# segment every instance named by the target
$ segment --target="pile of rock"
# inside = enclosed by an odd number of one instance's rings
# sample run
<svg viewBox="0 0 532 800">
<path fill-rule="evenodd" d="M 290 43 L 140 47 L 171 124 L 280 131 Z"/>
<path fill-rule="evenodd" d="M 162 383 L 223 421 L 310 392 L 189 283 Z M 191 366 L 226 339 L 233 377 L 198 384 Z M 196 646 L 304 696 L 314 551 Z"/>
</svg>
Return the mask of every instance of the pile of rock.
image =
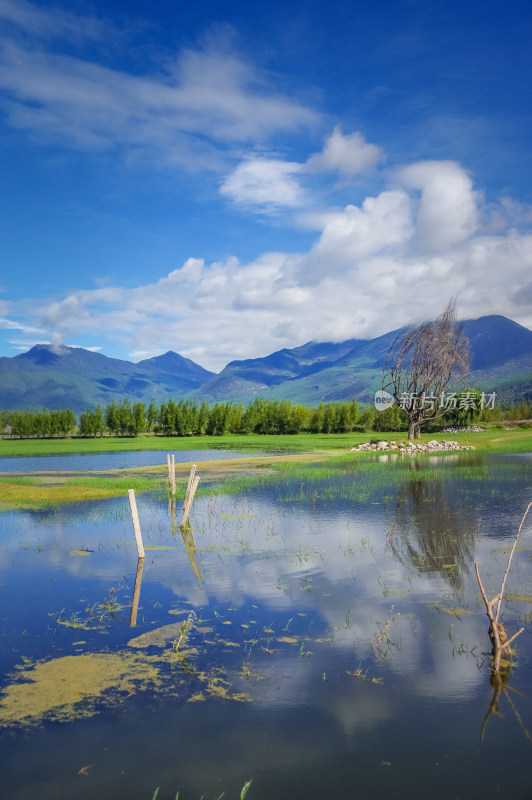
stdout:
<svg viewBox="0 0 532 800">
<path fill-rule="evenodd" d="M 481 432 L 487 430 L 479 426 L 475 426 L 459 427 L 452 426 L 443 429 L 442 432 L 449 432 L 453 433 L 460 432 Z"/>
<path fill-rule="evenodd" d="M 415 443 L 409 440 L 405 442 L 387 441 L 382 441 L 374 443 L 364 443 L 352 448 L 352 452 L 366 451 L 373 452 L 395 452 L 408 454 L 427 453 L 446 451 L 469 450 L 475 450 L 475 446 L 459 445 L 458 441 L 446 440 L 441 441 L 433 440 L 427 442 L 419 443 Z"/>
</svg>

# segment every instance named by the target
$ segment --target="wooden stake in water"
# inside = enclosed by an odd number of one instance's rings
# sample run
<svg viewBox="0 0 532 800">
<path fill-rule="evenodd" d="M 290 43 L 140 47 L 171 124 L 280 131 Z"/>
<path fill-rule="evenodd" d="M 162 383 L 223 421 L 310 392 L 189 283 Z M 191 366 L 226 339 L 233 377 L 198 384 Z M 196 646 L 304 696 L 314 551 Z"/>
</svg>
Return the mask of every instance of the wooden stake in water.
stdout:
<svg viewBox="0 0 532 800">
<path fill-rule="evenodd" d="M 171 459 L 171 490 L 173 496 L 174 494 L 175 497 L 176 489 L 175 465 L 175 456 L 176 455 L 172 454 Z"/>
<path fill-rule="evenodd" d="M 144 563 L 144 559 L 139 557 L 137 567 L 134 590 L 132 605 L 129 624 L 130 627 L 135 627 L 137 618 L 140 593 Z"/>
<path fill-rule="evenodd" d="M 142 539 L 138 514 L 134 489 L 129 489 L 128 494 L 136 542 L 139 558 L 143 559 L 145 555 Z"/>
<path fill-rule="evenodd" d="M 196 491 L 200 480 L 199 476 L 192 477 L 193 474 L 191 469 L 191 475 L 189 478 L 190 487 L 190 491 L 187 490 L 187 495 L 183 509 L 183 516 L 180 525 L 182 526 L 186 525 L 190 512 Z M 195 465 L 193 465 L 193 469 L 195 473 Z"/>
<path fill-rule="evenodd" d="M 170 487 L 171 485 L 171 459 L 170 454 L 167 454 L 167 459 L 168 477 L 168 481 Z"/>
<path fill-rule="evenodd" d="M 191 489 L 194 481 L 196 470 L 196 465 L 192 464 L 189 476 L 183 508 L 183 512 L 188 505 Z"/>
</svg>

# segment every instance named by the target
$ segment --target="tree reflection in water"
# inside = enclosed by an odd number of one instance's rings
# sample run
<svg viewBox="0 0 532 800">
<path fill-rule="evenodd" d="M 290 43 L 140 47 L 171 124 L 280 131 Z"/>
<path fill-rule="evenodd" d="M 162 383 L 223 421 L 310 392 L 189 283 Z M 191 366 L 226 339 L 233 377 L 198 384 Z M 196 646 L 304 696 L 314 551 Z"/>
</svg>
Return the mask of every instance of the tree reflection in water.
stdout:
<svg viewBox="0 0 532 800">
<path fill-rule="evenodd" d="M 518 691 L 509 685 L 509 680 L 511 672 L 511 668 L 507 667 L 499 670 L 491 670 L 490 683 L 493 690 L 493 694 L 487 711 L 484 717 L 481 729 L 480 738 L 484 740 L 488 722 L 492 715 L 503 717 L 503 713 L 500 709 L 499 704 L 502 695 L 505 697 L 526 739 L 532 746 L 532 736 L 523 721 L 515 704 L 512 699 L 510 691 L 522 697 L 522 693 Z"/>
<path fill-rule="evenodd" d="M 398 491 L 393 529 L 389 541 L 392 554 L 401 564 L 411 563 L 419 573 L 439 573 L 456 593 L 463 593 L 464 576 L 469 575 L 474 557 L 476 521 L 468 507 L 456 507 L 456 498 L 452 502 L 453 492 L 447 481 L 416 476 L 416 472 L 424 468 L 419 462 L 413 461 L 409 464 L 412 471 L 411 480 L 400 487 Z"/>
</svg>

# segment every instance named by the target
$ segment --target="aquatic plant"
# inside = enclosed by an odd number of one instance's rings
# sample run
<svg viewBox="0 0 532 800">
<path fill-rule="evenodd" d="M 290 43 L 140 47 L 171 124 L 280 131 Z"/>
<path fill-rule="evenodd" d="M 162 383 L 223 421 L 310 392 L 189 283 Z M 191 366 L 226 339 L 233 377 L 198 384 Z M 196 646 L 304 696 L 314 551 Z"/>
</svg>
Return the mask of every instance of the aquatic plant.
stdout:
<svg viewBox="0 0 532 800">
<path fill-rule="evenodd" d="M 252 783 L 252 779 L 248 779 L 243 785 L 240 794 L 240 800 L 244 800 L 250 788 Z M 160 787 L 157 787 L 152 797 L 152 800 L 157 800 L 158 795 Z M 225 791 L 224 791 L 214 800 L 222 800 L 223 797 L 225 797 Z M 175 796 L 175 800 L 179 800 L 179 790 Z M 206 796 L 203 794 L 202 798 Z"/>
<path fill-rule="evenodd" d="M 184 623 L 182 625 L 179 631 L 179 637 L 173 644 L 173 649 L 176 654 L 179 650 L 180 645 L 184 642 L 186 644 L 187 639 L 190 632 L 193 626 L 195 621 L 197 620 L 197 616 L 195 612 L 191 611 Z"/>
</svg>

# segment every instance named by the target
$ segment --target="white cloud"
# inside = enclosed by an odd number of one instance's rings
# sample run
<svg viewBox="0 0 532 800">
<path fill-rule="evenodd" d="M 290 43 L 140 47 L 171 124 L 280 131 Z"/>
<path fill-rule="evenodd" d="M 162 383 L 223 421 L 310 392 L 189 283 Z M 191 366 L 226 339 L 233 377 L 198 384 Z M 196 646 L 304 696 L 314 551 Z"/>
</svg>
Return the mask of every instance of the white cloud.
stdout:
<svg viewBox="0 0 532 800">
<path fill-rule="evenodd" d="M 210 37 L 203 48 L 182 50 L 166 67 L 137 75 L 72 56 L 62 55 L 47 48 L 4 33 L 0 55 L 0 87 L 5 94 L 1 102 L 9 124 L 42 139 L 85 149 L 135 148 L 151 159 L 188 168 L 220 169 L 222 155 L 229 156 L 228 148 L 236 143 L 259 142 L 278 132 L 292 133 L 317 123 L 319 114 L 269 87 L 266 76 L 234 52 L 223 33 Z M 3 5 L 5 15 L 16 16 L 11 3 Z M 77 18 L 70 16 L 64 26 L 70 31 Z M 29 4 L 24 4 L 24 12 L 30 19 Z M 79 29 L 83 32 L 84 18 L 79 17 Z M 44 12 L 47 20 L 56 19 L 50 12 Z M 59 32 L 63 17 L 57 15 Z"/>
<path fill-rule="evenodd" d="M 265 211 L 274 211 L 281 208 L 298 208 L 305 204 L 305 195 L 299 183 L 294 176 L 300 174 L 303 168 L 301 164 L 274 159 L 255 158 L 242 162 L 221 186 L 220 193 L 240 205 L 257 207 Z"/>
<path fill-rule="evenodd" d="M 384 159 L 384 154 L 381 148 L 367 142 L 359 132 L 344 136 L 337 126 L 326 141 L 323 151 L 312 155 L 305 163 L 281 160 L 277 158 L 269 158 L 252 156 L 241 162 L 225 180 L 220 189 L 220 193 L 239 205 L 245 207 L 249 210 L 272 213 L 284 209 L 301 209 L 310 205 L 312 197 L 304 187 L 305 180 L 315 173 L 333 171 L 337 171 L 347 177 L 371 169 Z"/>
<path fill-rule="evenodd" d="M 92 16 L 85 15 L 79 16 L 68 13 L 64 10 L 58 11 L 48 11 L 23 0 L 0 0 L 0 22 L 7 23 L 23 31 L 27 34 L 40 38 L 54 36 L 77 40 L 82 39 L 99 39 L 116 34 L 116 29 L 107 20 L 105 23 Z"/>
<path fill-rule="evenodd" d="M 49 338 L 55 331 L 67 342 L 89 334 L 120 342 L 128 352 L 146 357 L 172 349 L 217 372 L 230 360 L 260 356 L 310 340 L 339 340 L 377 336 L 405 324 L 436 316 L 449 296 L 458 296 L 461 317 L 474 317 L 499 312 L 531 328 L 530 287 L 532 268 L 532 235 L 511 228 L 491 236 L 474 229 L 478 218 L 487 214 L 466 173 L 455 163 L 422 162 L 403 169 L 400 176 L 404 188 L 390 188 L 342 209 L 313 214 L 313 222 L 319 233 L 307 253 L 266 252 L 246 264 L 233 257 L 212 264 L 194 257 L 162 277 L 136 287 L 102 286 L 93 290 L 75 291 L 46 303 L 12 303 L 9 318 L 16 318 L 29 328 L 42 324 Z M 235 198 L 281 205 L 285 182 L 303 174 L 281 161 L 255 159 L 248 179 L 235 188 Z M 435 225 L 439 208 L 442 231 Z"/>
<path fill-rule="evenodd" d="M 513 287 L 525 285 L 532 267 L 532 237 L 479 237 L 454 251 L 428 258 L 392 252 L 369 254 L 345 270 L 330 274 L 328 255 L 316 261 L 314 286 L 303 285 L 298 274 L 305 257 L 272 252 L 249 264 L 240 264 L 234 258 L 223 263 L 203 265 L 197 282 L 176 282 L 171 274 L 154 283 L 128 289 L 117 287 L 77 293 L 75 304 L 70 298 L 51 304 L 45 316 L 56 325 L 64 341 L 88 334 L 105 334 L 145 358 L 172 349 L 217 372 L 230 360 L 262 356 L 284 347 L 292 347 L 309 340 L 342 340 L 353 337 L 370 338 L 412 321 L 418 321 L 438 314 L 447 297 L 458 294 L 461 317 L 476 317 L 488 313 L 501 313 L 532 327 L 529 305 L 521 305 Z"/>
<path fill-rule="evenodd" d="M 15 330 L 19 330 L 24 333 L 33 334 L 45 333 L 42 329 L 16 321 L 8 319 L 4 317 L 0 317 L 0 329 Z"/>
<path fill-rule="evenodd" d="M 426 161 L 416 163 L 406 167 L 399 172 L 399 179 L 406 188 L 421 190 L 421 198 L 417 215 L 415 241 L 421 249 L 432 251 L 444 250 L 462 242 L 472 235 L 479 226 L 477 204 L 479 200 L 479 194 L 473 190 L 471 180 L 465 171 L 454 161 Z"/>
<path fill-rule="evenodd" d="M 384 151 L 379 146 L 366 142 L 360 131 L 344 136 L 337 125 L 326 141 L 322 152 L 312 155 L 307 162 L 307 168 L 310 172 L 317 171 L 338 170 L 341 174 L 351 176 L 372 169 L 385 159 Z"/>
<path fill-rule="evenodd" d="M 366 198 L 361 208 L 350 204 L 341 212 L 328 215 L 322 235 L 301 267 L 305 280 L 315 283 L 323 279 L 325 269 L 328 277 L 341 273 L 352 274 L 356 272 L 361 260 L 391 247 L 400 248 L 410 237 L 413 231 L 410 213 L 410 199 L 404 191 L 396 190 L 383 192 L 379 196 Z"/>
<path fill-rule="evenodd" d="M 499 233 L 513 227 L 527 229 L 532 223 L 532 205 L 520 203 L 507 196 L 502 198 L 499 202 L 491 204 L 486 210 L 486 215 L 487 219 L 483 229 L 488 233 Z"/>
</svg>

